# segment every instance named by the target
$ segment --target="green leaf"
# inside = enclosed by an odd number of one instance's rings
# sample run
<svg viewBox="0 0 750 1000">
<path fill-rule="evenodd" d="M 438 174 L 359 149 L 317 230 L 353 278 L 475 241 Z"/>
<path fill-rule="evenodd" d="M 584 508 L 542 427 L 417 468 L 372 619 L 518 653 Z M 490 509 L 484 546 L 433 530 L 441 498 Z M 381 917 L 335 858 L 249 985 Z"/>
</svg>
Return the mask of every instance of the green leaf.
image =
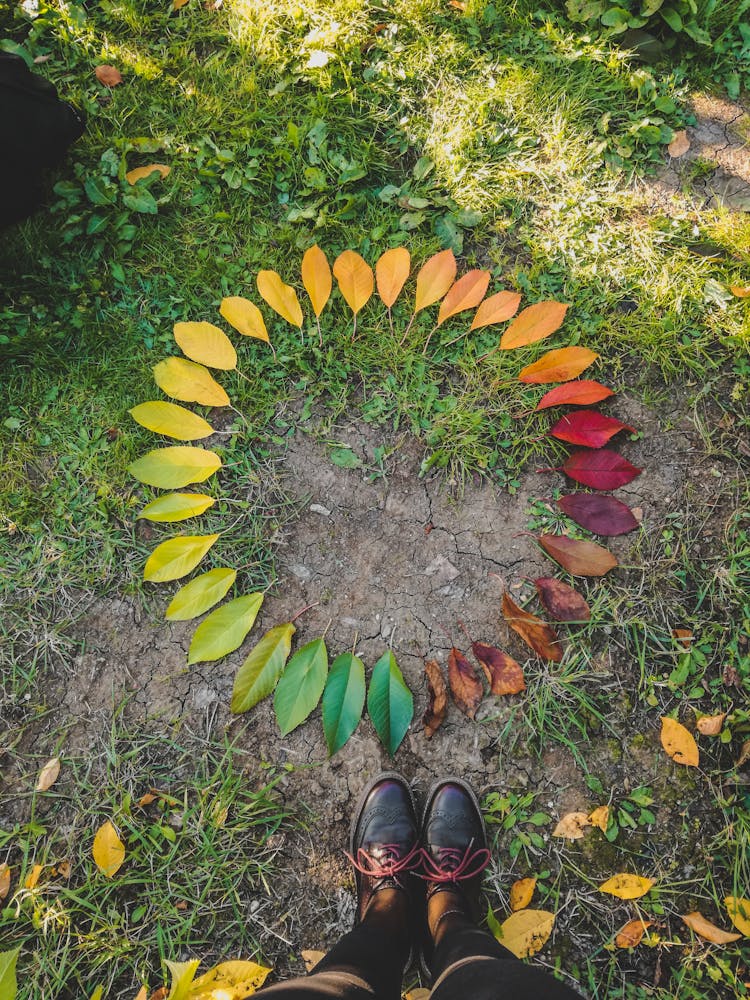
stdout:
<svg viewBox="0 0 750 1000">
<path fill-rule="evenodd" d="M 178 489 L 192 483 L 205 481 L 222 466 L 221 458 L 213 452 L 202 448 L 186 446 L 175 446 L 153 450 L 128 466 L 128 471 L 141 482 L 162 489 Z"/>
<path fill-rule="evenodd" d="M 116 200 L 117 190 L 113 185 L 103 178 L 99 177 L 90 177 L 85 180 L 84 187 L 86 193 L 90 201 L 96 205 L 106 205 L 111 204 Z"/>
<path fill-rule="evenodd" d="M 355 730 L 361 718 L 366 695 L 365 672 L 362 660 L 350 652 L 337 657 L 332 664 L 323 695 L 322 708 L 323 725 L 329 756 L 333 755 L 344 746 Z"/>
<path fill-rule="evenodd" d="M 196 567 L 219 537 L 219 533 L 205 536 L 180 536 L 161 543 L 149 556 L 144 569 L 144 580 L 156 583 L 178 579 L 190 572 Z"/>
<path fill-rule="evenodd" d="M 89 1000 L 99 1000 L 103 997 L 104 987 L 100 985 L 96 987 Z"/>
<path fill-rule="evenodd" d="M 489 931 L 499 941 L 502 934 L 501 925 L 495 916 L 494 912 L 490 904 L 488 904 L 486 919 L 487 926 Z"/>
<path fill-rule="evenodd" d="M 349 448 L 335 448 L 330 451 L 330 460 L 336 465 L 343 468 L 353 469 L 362 467 L 362 460 Z"/>
<path fill-rule="evenodd" d="M 219 659 L 238 648 L 242 643 L 253 625 L 264 599 L 263 593 L 255 593 L 238 597 L 212 612 L 197 628 L 192 638 L 189 649 L 188 664 Z"/>
<path fill-rule="evenodd" d="M 172 962 L 166 959 L 165 963 L 169 969 L 172 977 L 171 988 L 166 1000 L 187 1000 L 200 961 L 198 959 L 185 962 Z"/>
<path fill-rule="evenodd" d="M 663 7 L 660 11 L 660 15 L 664 20 L 675 32 L 679 32 L 682 30 L 683 24 L 680 14 L 672 7 Z"/>
<path fill-rule="evenodd" d="M 165 401 L 148 401 L 131 408 L 128 412 L 139 424 L 156 433 L 185 441 L 198 440 L 209 436 L 215 432 L 210 424 L 199 415 L 184 407 Z"/>
<path fill-rule="evenodd" d="M 231 704 L 231 711 L 236 714 L 247 711 L 272 692 L 283 670 L 290 651 L 292 637 L 296 630 L 292 623 L 286 623 L 271 628 L 250 653 L 238 671 L 235 680 Z"/>
<path fill-rule="evenodd" d="M 189 620 L 203 614 L 224 597 L 236 579 L 237 571 L 229 568 L 215 568 L 205 573 L 181 587 L 174 596 L 166 611 L 165 618 L 171 621 Z"/>
<path fill-rule="evenodd" d="M 16 964 L 20 950 L 20 945 L 18 948 L 8 951 L 0 952 L 0 1000 L 15 1000 L 17 991 Z"/>
<path fill-rule="evenodd" d="M 290 660 L 277 685 L 274 700 L 274 709 L 282 736 L 286 735 L 307 719 L 317 705 L 322 695 L 328 673 L 328 656 L 324 639 L 321 637 L 306 644 L 298 650 Z"/>
<path fill-rule="evenodd" d="M 379 737 L 391 756 L 393 756 L 404 737 L 413 718 L 413 698 L 391 651 L 386 651 L 374 666 L 367 697 L 368 712 Z"/>
<path fill-rule="evenodd" d="M 464 238 L 463 234 L 450 216 L 448 214 L 436 217 L 433 223 L 433 228 L 435 233 L 438 237 L 445 248 L 449 248 L 458 254 L 462 253 Z"/>
<path fill-rule="evenodd" d="M 624 31 L 628 26 L 630 15 L 628 11 L 620 7 L 613 7 L 606 11 L 601 18 L 602 24 L 608 27 L 612 27 L 617 31 Z"/>
<path fill-rule="evenodd" d="M 149 190 L 140 188 L 123 195 L 123 204 L 134 211 L 144 214 L 158 214 L 158 205 L 156 200 Z"/>
<path fill-rule="evenodd" d="M 217 501 L 213 498 L 204 494 L 182 493 L 170 493 L 151 502 L 144 507 L 137 517 L 160 523 L 165 522 L 169 523 L 181 521 L 202 514 Z"/>
</svg>

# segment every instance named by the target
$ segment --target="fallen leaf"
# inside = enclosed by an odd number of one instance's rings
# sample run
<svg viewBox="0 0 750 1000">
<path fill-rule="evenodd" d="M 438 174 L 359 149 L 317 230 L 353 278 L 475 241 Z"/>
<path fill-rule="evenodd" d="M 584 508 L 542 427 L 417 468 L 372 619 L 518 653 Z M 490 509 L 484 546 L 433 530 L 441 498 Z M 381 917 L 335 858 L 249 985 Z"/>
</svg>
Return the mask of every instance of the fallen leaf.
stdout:
<svg viewBox="0 0 750 1000">
<path fill-rule="evenodd" d="M 141 986 L 141 987 L 133 1000 L 147 1000 L 148 995 L 146 986 Z"/>
<path fill-rule="evenodd" d="M 5 862 L 0 862 L 0 900 L 5 899 L 9 893 L 11 881 L 11 867 Z"/>
<path fill-rule="evenodd" d="M 198 516 L 217 502 L 214 498 L 203 494 L 185 493 L 171 493 L 159 497 L 144 507 L 136 517 L 159 523 L 172 523 Z"/>
<path fill-rule="evenodd" d="M 146 166 L 137 167 L 132 169 L 125 174 L 125 179 L 129 184 L 134 185 L 141 179 L 150 176 L 153 172 L 158 172 L 162 178 L 166 177 L 171 172 L 171 168 L 167 165 L 154 163 Z"/>
<path fill-rule="evenodd" d="M 572 479 L 591 488 L 602 490 L 614 490 L 630 482 L 641 473 L 642 469 L 636 467 L 616 452 L 603 448 L 596 451 L 584 450 L 573 452 L 562 465 L 561 470 Z"/>
<path fill-rule="evenodd" d="M 730 285 L 730 290 L 733 295 L 737 297 L 744 298 L 750 297 L 750 286 L 746 286 Z"/>
<path fill-rule="evenodd" d="M 237 571 L 227 567 L 216 567 L 191 580 L 177 591 L 166 610 L 165 617 L 168 621 L 186 621 L 203 615 L 224 598 L 236 579 Z M 233 621 L 224 622 L 231 627 Z"/>
<path fill-rule="evenodd" d="M 303 321 L 303 315 L 294 287 L 285 284 L 278 273 L 272 270 L 262 270 L 257 273 L 256 282 L 258 292 L 271 308 L 292 325 L 301 328 Z"/>
<path fill-rule="evenodd" d="M 581 623 L 589 621 L 591 617 L 591 611 L 585 599 L 572 587 L 565 583 L 554 578 L 541 577 L 534 580 L 535 585 L 541 601 L 547 611 L 554 619 L 568 623 Z"/>
<path fill-rule="evenodd" d="M 325 957 L 326 953 L 322 951 L 312 950 L 302 950 L 300 954 L 305 964 L 306 972 L 311 972 L 314 967 Z"/>
<path fill-rule="evenodd" d="M 521 299 L 521 294 L 509 291 L 501 291 L 481 302 L 473 319 L 470 330 L 480 329 L 503 322 L 513 317 L 517 312 Z"/>
<path fill-rule="evenodd" d="M 424 667 L 428 685 L 428 704 L 422 720 L 427 738 L 432 737 L 444 720 L 447 709 L 447 689 L 442 673 L 436 661 L 432 660 L 427 660 Z"/>
<path fill-rule="evenodd" d="M 635 432 L 634 428 L 619 421 L 593 410 L 584 409 L 569 413 L 559 419 L 549 431 L 549 435 L 570 444 L 592 448 L 601 448 L 613 437 L 618 433 L 624 430 Z"/>
<path fill-rule="evenodd" d="M 118 835 L 111 821 L 106 821 L 99 829 L 95 836 L 92 850 L 93 858 L 99 870 L 108 878 L 112 878 L 124 863 L 125 857 L 125 847 Z"/>
<path fill-rule="evenodd" d="M 560 662 L 562 658 L 562 649 L 558 635 L 552 627 L 534 615 L 520 608 L 505 591 L 502 598 L 502 613 L 507 624 L 512 629 L 542 658 L 555 662 Z"/>
<path fill-rule="evenodd" d="M 189 446 L 172 446 L 153 450 L 129 465 L 127 470 L 139 481 L 157 488 L 172 490 L 181 488 L 192 483 L 205 481 L 221 467 L 221 460 L 217 454 L 206 449 Z"/>
<path fill-rule="evenodd" d="M 669 756 L 677 763 L 696 768 L 699 764 L 699 752 L 697 744 L 691 733 L 682 725 L 675 720 L 668 717 L 661 717 L 662 727 L 660 737 L 662 745 Z"/>
<path fill-rule="evenodd" d="M 683 628 L 672 628 L 672 636 L 683 649 L 690 649 L 694 637 L 691 629 Z"/>
<path fill-rule="evenodd" d="M 600 892 L 606 893 L 625 900 L 640 898 L 650 890 L 654 884 L 653 880 L 641 876 L 625 873 L 619 873 L 607 880 L 598 887 Z"/>
<path fill-rule="evenodd" d="M 158 796 L 152 792 L 148 792 L 143 795 L 136 803 L 137 807 L 143 808 L 151 804 L 157 800 Z"/>
<path fill-rule="evenodd" d="M 338 256 L 333 266 L 333 273 L 337 280 L 341 293 L 355 316 L 363 307 L 371 297 L 374 289 L 374 276 L 371 267 L 358 253 L 350 250 L 345 250 Z"/>
<path fill-rule="evenodd" d="M 538 541 L 545 551 L 571 575 L 586 576 L 602 576 L 618 565 L 616 557 L 606 548 L 590 541 L 574 539 L 564 535 L 544 534 L 538 537 Z"/>
<path fill-rule="evenodd" d="M 182 351 L 190 360 L 208 367 L 227 371 L 235 369 L 237 364 L 237 354 L 230 340 L 222 330 L 209 322 L 179 322 L 174 324 L 173 331 L 174 339 Z"/>
<path fill-rule="evenodd" d="M 550 937 L 555 921 L 555 915 L 549 911 L 526 909 L 521 909 L 514 913 L 502 923 L 496 936 L 498 941 L 519 959 L 529 957 L 540 951 Z"/>
<path fill-rule="evenodd" d="M 622 949 L 636 947 L 641 941 L 647 928 L 652 925 L 653 921 L 645 921 L 641 919 L 635 919 L 630 921 L 619 931 L 614 940 L 615 946 Z"/>
<path fill-rule="evenodd" d="M 694 911 L 681 916 L 682 921 L 698 935 L 706 940 L 716 944 L 727 944 L 740 939 L 743 935 L 724 931 L 706 919 L 699 911 Z"/>
<path fill-rule="evenodd" d="M 595 826 L 600 829 L 602 833 L 606 833 L 609 821 L 610 808 L 609 805 L 603 805 L 598 807 L 591 812 L 588 818 L 592 826 Z"/>
<path fill-rule="evenodd" d="M 673 159 L 682 157 L 690 148 L 690 142 L 688 138 L 686 130 L 678 130 L 674 132 L 673 138 L 667 148 L 669 154 Z"/>
<path fill-rule="evenodd" d="M 217 533 L 204 536 L 180 536 L 168 539 L 157 546 L 148 558 L 145 564 L 143 576 L 144 581 L 159 583 L 179 579 L 192 571 L 201 561 L 219 537 Z"/>
<path fill-rule="evenodd" d="M 135 421 L 153 432 L 182 441 L 200 440 L 211 435 L 214 431 L 210 424 L 199 415 L 184 407 L 162 400 L 152 400 L 137 405 L 128 411 Z"/>
<path fill-rule="evenodd" d="M 579 375 L 599 358 L 598 354 L 588 349 L 581 347 L 573 346 L 549 351 L 534 363 L 523 368 L 518 377 L 520 382 L 535 384 L 542 384 L 571 381 Z"/>
<path fill-rule="evenodd" d="M 404 1000 L 429 1000 L 431 994 L 431 990 L 421 987 L 419 987 L 404 994 Z"/>
<path fill-rule="evenodd" d="M 576 523 L 594 533 L 605 536 L 618 536 L 639 528 L 639 522 L 627 504 L 611 496 L 585 493 L 578 493 L 561 496 L 557 502 L 561 510 Z"/>
<path fill-rule="evenodd" d="M 35 888 L 38 882 L 44 866 L 40 864 L 35 864 L 27 876 L 24 882 L 25 888 L 31 890 Z"/>
<path fill-rule="evenodd" d="M 596 381 L 582 380 L 580 381 L 573 381 L 557 386 L 545 393 L 535 408 L 537 412 L 550 407 L 561 405 L 588 405 L 601 401 L 615 394 L 612 390 Z"/>
<path fill-rule="evenodd" d="M 453 284 L 441 302 L 437 322 L 438 327 L 448 319 L 461 312 L 474 307 L 478 305 L 484 297 L 491 277 L 488 271 L 475 269 L 468 272 Z"/>
<path fill-rule="evenodd" d="M 220 963 L 192 982 L 185 996 L 185 1000 L 216 1000 L 220 998 L 230 1000 L 234 998 L 251 996 L 261 987 L 272 970 L 251 961 L 233 960 Z"/>
<path fill-rule="evenodd" d="M 572 840 L 577 840 L 582 839 L 585 835 L 585 828 L 591 825 L 587 814 L 583 812 L 569 812 L 560 819 L 552 833 L 552 836 Z"/>
<path fill-rule="evenodd" d="M 155 381 L 166 395 L 183 402 L 194 402 L 208 406 L 217 407 L 228 406 L 230 402 L 229 398 L 223 387 L 218 384 L 204 366 L 179 357 L 170 357 L 158 363 L 153 369 Z"/>
<path fill-rule="evenodd" d="M 737 768 L 741 767 L 750 760 L 750 739 L 744 741 L 741 747 L 740 754 L 736 762 L 735 767 Z"/>
<path fill-rule="evenodd" d="M 71 862 L 67 860 L 63 860 L 57 864 L 56 868 L 57 872 L 61 877 L 65 879 L 69 879 L 71 875 L 72 871 L 72 866 Z"/>
<path fill-rule="evenodd" d="M 46 791 L 54 784 L 58 777 L 60 772 L 60 761 L 59 757 L 52 757 L 44 766 L 40 772 L 37 781 L 35 791 Z"/>
<path fill-rule="evenodd" d="M 499 345 L 501 349 L 508 350 L 526 346 L 545 339 L 558 329 L 562 325 L 569 305 L 550 300 L 531 305 L 522 311 L 507 328 L 502 337 Z"/>
<path fill-rule="evenodd" d="M 450 651 L 448 659 L 448 677 L 450 689 L 457 707 L 470 718 L 474 718 L 484 693 L 482 683 L 472 665 L 460 651 L 454 647 Z"/>
<path fill-rule="evenodd" d="M 388 309 L 392 307 L 401 292 L 410 272 L 411 260 L 409 251 L 404 247 L 395 247 L 384 252 L 378 260 L 375 267 L 377 290 L 381 299 Z"/>
<path fill-rule="evenodd" d="M 172 0 L 172 11 L 176 11 L 180 9 L 186 5 L 190 0 Z"/>
<path fill-rule="evenodd" d="M 526 689 L 525 681 L 522 668 L 515 659 L 496 647 L 475 641 L 472 645 L 472 652 L 480 664 L 487 678 L 490 688 L 490 693 L 497 696 L 518 694 Z"/>
<path fill-rule="evenodd" d="M 698 730 L 702 735 L 711 736 L 715 736 L 720 734 L 722 730 L 724 721 L 727 713 L 724 713 L 712 716 L 705 715 L 698 718 L 696 722 L 696 726 Z"/>
<path fill-rule="evenodd" d="M 150 995 L 149 1000 L 167 1000 L 168 993 L 169 991 L 167 987 L 161 987 L 156 990 Z"/>
<path fill-rule="evenodd" d="M 447 293 L 454 281 L 457 267 L 453 250 L 447 249 L 436 254 L 429 258 L 421 268 L 417 275 L 414 314 L 440 300 Z"/>
<path fill-rule="evenodd" d="M 304 253 L 301 265 L 301 275 L 303 283 L 311 302 L 315 316 L 319 317 L 330 297 L 332 289 L 332 276 L 330 266 L 325 254 L 318 245 L 314 244 Z"/>
<path fill-rule="evenodd" d="M 746 937 L 750 937 L 750 899 L 731 896 L 724 898 L 724 903 L 730 919 L 734 926 Z"/>
<path fill-rule="evenodd" d="M 259 308 L 252 302 L 246 298 L 238 296 L 223 297 L 220 307 L 220 313 L 234 329 L 242 335 L 270 343 L 265 321 Z"/>
<path fill-rule="evenodd" d="M 514 882 L 510 890 L 510 908 L 513 912 L 524 909 L 529 905 L 533 896 L 537 882 L 536 877 L 527 877 Z"/>
<path fill-rule="evenodd" d="M 95 75 L 99 82 L 108 87 L 112 88 L 122 83 L 123 79 L 121 73 L 116 67 L 106 64 L 95 67 Z"/>
</svg>

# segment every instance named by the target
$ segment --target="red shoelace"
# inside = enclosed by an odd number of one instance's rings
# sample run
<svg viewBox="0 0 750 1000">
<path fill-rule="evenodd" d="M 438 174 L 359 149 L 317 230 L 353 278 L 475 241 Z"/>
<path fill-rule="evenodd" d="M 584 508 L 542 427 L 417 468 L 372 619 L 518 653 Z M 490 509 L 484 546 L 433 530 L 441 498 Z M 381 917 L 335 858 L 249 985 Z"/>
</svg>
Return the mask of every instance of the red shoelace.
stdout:
<svg viewBox="0 0 750 1000">
<path fill-rule="evenodd" d="M 432 857 L 425 849 L 421 849 L 423 871 L 417 873 L 420 877 L 429 881 L 440 883 L 448 883 L 471 879 L 479 875 L 488 866 L 491 856 L 490 851 L 484 847 L 473 851 L 473 839 L 463 852 L 458 848 L 440 848 L 435 850 L 436 858 Z"/>
<path fill-rule="evenodd" d="M 400 854 L 403 849 L 400 845 L 392 844 L 385 844 L 380 847 L 381 857 L 377 859 L 361 847 L 357 852 L 356 860 L 349 852 L 344 852 L 351 863 L 360 873 L 366 876 L 378 878 L 395 876 L 403 872 L 412 871 L 421 864 L 422 856 L 422 850 L 417 843 L 404 855 Z"/>
</svg>

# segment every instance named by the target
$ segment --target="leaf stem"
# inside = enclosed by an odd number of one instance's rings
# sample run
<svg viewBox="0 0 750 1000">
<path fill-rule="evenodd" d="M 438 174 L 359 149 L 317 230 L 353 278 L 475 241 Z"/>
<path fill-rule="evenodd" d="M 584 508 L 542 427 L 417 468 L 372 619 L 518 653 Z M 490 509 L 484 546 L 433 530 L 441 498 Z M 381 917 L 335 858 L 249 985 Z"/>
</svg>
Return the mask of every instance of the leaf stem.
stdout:
<svg viewBox="0 0 750 1000">
<path fill-rule="evenodd" d="M 465 338 L 472 330 L 468 330 L 444 344 L 443 346 L 446 347 L 456 343 L 460 340 Z"/>
<path fill-rule="evenodd" d="M 357 313 L 354 313 L 353 329 L 352 336 L 352 343 L 356 340 L 357 327 Z"/>
<path fill-rule="evenodd" d="M 303 614 L 312 608 L 316 607 L 321 602 L 315 602 L 304 607 L 299 611 L 290 619 L 290 623 L 294 622 Z"/>
<path fill-rule="evenodd" d="M 322 349 L 323 343 L 322 333 L 319 316 L 316 313 L 316 321 L 319 337 L 319 348 L 320 346 Z"/>
<path fill-rule="evenodd" d="M 415 319 L 417 314 L 415 312 L 410 319 L 408 324 L 398 345 L 402 347 L 407 338 L 413 323 Z"/>
<path fill-rule="evenodd" d="M 438 324 L 437 323 L 429 333 L 422 352 L 423 356 L 426 356 L 428 347 L 431 339 L 433 335 L 438 328 Z"/>
<path fill-rule="evenodd" d="M 275 348 L 271 341 L 269 339 L 268 344 L 273 354 L 274 361 L 278 360 L 277 359 Z"/>
<path fill-rule="evenodd" d="M 390 328 L 392 338 L 395 335 L 392 314 L 392 310 L 391 306 L 387 306 L 387 311 Z"/>
</svg>

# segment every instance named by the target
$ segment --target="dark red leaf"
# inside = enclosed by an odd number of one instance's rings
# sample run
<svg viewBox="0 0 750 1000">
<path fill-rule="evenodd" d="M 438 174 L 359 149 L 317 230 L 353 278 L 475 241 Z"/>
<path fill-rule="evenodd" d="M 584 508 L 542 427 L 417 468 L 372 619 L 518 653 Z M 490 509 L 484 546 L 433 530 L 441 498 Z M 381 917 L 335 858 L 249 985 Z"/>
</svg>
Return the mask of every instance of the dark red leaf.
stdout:
<svg viewBox="0 0 750 1000">
<path fill-rule="evenodd" d="M 540 544 L 550 556 L 572 575 L 587 576 L 602 576 L 619 564 L 616 558 L 608 549 L 593 542 L 573 539 L 565 535 L 543 534 L 538 539 Z"/>
<path fill-rule="evenodd" d="M 562 649 L 558 635 L 552 627 L 534 615 L 520 608 L 506 592 L 502 599 L 502 612 L 506 622 L 540 657 L 558 663 L 562 658 Z"/>
<path fill-rule="evenodd" d="M 428 693 L 429 701 L 422 720 L 427 737 L 431 738 L 442 723 L 445 717 L 447 708 L 447 689 L 442 673 L 436 661 L 429 660 L 425 662 L 425 672 L 428 684 Z"/>
<path fill-rule="evenodd" d="M 593 380 L 576 380 L 557 386 L 545 393 L 536 406 L 537 411 L 560 405 L 591 405 L 615 394 L 612 390 L 598 382 Z"/>
<path fill-rule="evenodd" d="M 448 663 L 448 676 L 450 688 L 455 702 L 459 709 L 470 718 L 474 718 L 484 693 L 482 683 L 471 663 L 458 649 L 452 648 L 449 654 Z"/>
<path fill-rule="evenodd" d="M 472 645 L 472 652 L 482 667 L 490 686 L 490 693 L 499 696 L 517 694 L 526 689 L 523 671 L 517 661 L 496 647 L 475 641 Z"/>
<path fill-rule="evenodd" d="M 557 504 L 564 513 L 582 527 L 597 534 L 607 536 L 615 536 L 627 533 L 638 528 L 639 524 L 628 505 L 608 495 L 578 493 L 560 497 Z"/>
<path fill-rule="evenodd" d="M 623 430 L 635 431 L 633 427 L 624 424 L 616 419 L 602 414 L 594 410 L 581 410 L 567 414 L 558 420 L 549 432 L 550 435 L 568 443 L 593 448 L 601 448 L 616 434 Z"/>
<path fill-rule="evenodd" d="M 642 469 L 636 467 L 618 453 L 607 449 L 601 449 L 596 451 L 581 450 L 572 453 L 562 466 L 562 470 L 572 479 L 587 486 L 601 490 L 613 490 L 630 482 L 641 473 Z"/>
<path fill-rule="evenodd" d="M 589 621 L 591 616 L 590 608 L 582 596 L 573 588 L 567 584 L 554 578 L 541 577 L 534 581 L 541 601 L 551 616 L 559 621 L 580 623 Z"/>
</svg>

